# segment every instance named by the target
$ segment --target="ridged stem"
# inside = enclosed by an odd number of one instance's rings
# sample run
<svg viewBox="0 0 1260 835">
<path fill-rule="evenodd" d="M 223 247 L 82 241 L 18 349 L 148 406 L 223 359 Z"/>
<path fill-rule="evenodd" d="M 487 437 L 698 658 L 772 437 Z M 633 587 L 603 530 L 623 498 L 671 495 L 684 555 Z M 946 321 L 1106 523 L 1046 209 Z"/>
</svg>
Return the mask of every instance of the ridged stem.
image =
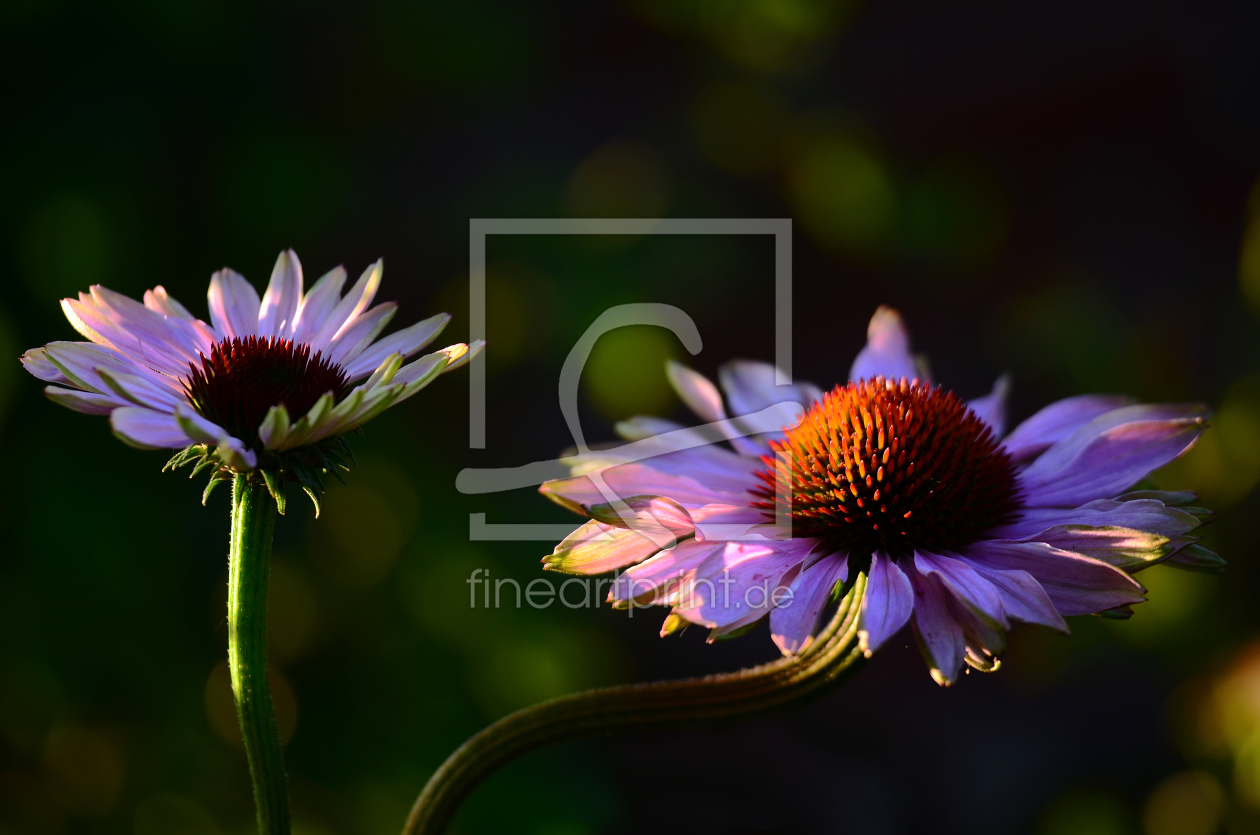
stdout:
<svg viewBox="0 0 1260 835">
<path fill-rule="evenodd" d="M 753 668 L 701 678 L 605 688 L 554 699 L 513 713 L 470 738 L 433 774 L 412 809 L 403 831 L 404 835 L 440 835 L 464 799 L 484 779 L 522 754 L 554 743 L 630 729 L 645 730 L 718 722 L 797 704 L 833 688 L 855 669 L 863 656 L 857 646 L 857 618 L 867 579 L 861 574 L 827 625 L 804 652 Z"/>
<path fill-rule="evenodd" d="M 267 588 L 274 528 L 277 511 L 275 501 L 264 484 L 250 483 L 246 475 L 237 475 L 234 479 L 228 597 L 229 670 L 236 709 L 252 779 L 260 835 L 290 835 L 289 797 L 281 741 L 270 692 L 266 651 Z"/>
</svg>

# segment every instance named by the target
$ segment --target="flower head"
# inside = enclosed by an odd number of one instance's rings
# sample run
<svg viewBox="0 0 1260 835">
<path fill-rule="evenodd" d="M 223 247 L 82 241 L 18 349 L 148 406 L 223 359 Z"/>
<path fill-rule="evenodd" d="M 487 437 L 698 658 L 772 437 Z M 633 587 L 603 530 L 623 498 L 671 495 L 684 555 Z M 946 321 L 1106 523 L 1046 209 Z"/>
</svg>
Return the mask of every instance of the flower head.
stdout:
<svg viewBox="0 0 1260 835">
<path fill-rule="evenodd" d="M 212 275 L 209 291 L 210 324 L 195 317 L 160 286 L 146 292 L 142 303 L 99 286 L 61 303 L 68 320 L 89 342 L 54 342 L 23 354 L 22 363 L 35 376 L 52 384 L 44 390 L 49 398 L 77 411 L 110 416 L 113 432 L 135 447 L 184 449 L 171 464 L 195 463 L 215 467 L 210 487 L 234 473 L 259 470 L 281 503 L 283 481 L 299 481 L 314 500 L 347 449 L 339 437 L 416 393 L 440 374 L 466 363 L 483 345 L 456 344 L 405 363 L 440 334 L 450 317 L 441 313 L 377 340 L 396 312 L 396 302 L 371 305 L 384 272 L 382 262 L 371 265 L 345 295 L 346 270 L 336 267 L 303 293 L 303 272 L 295 252 L 281 252 L 263 298 L 244 277 L 227 268 Z"/>
<path fill-rule="evenodd" d="M 768 615 L 772 637 L 785 655 L 799 652 L 811 642 L 827 607 L 862 573 L 868 577 L 858 638 L 869 655 L 909 623 L 935 680 L 949 685 L 964 667 L 995 670 L 1013 622 L 1029 622 L 1068 632 L 1065 616 L 1088 614 L 1127 617 L 1145 591 L 1130 575 L 1161 562 L 1192 570 L 1220 571 L 1224 561 L 1197 544 L 1195 530 L 1211 518 L 1190 493 L 1136 489 L 1145 476 L 1188 450 L 1205 427 L 1206 409 L 1199 404 L 1137 405 L 1118 395 L 1084 395 L 1051 404 L 1005 435 L 1006 379 L 999 380 L 991 394 L 968 403 L 933 383 L 909 351 L 909 337 L 896 311 L 879 308 L 847 382 L 824 394 L 811 384 L 775 385 L 776 370 L 765 364 L 738 360 L 721 369 L 719 388 L 698 373 L 673 364 L 668 374 L 680 396 L 710 426 L 692 429 L 655 418 L 636 418 L 618 425 L 626 447 L 567 458 L 574 477 L 543 484 L 543 494 L 592 518 L 543 560 L 547 569 L 586 574 L 623 569 L 608 594 L 615 606 L 664 605 L 671 607 L 663 635 L 694 623 L 710 628 L 712 638 L 739 633 Z M 713 443 L 715 431 L 731 448 Z"/>
</svg>

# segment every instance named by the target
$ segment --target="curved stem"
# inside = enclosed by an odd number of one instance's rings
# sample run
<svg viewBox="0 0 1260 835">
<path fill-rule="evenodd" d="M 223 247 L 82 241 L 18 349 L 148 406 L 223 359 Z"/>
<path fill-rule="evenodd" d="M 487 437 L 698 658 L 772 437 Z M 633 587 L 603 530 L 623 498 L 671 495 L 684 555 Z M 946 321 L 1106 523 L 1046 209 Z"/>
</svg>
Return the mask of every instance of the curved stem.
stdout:
<svg viewBox="0 0 1260 835">
<path fill-rule="evenodd" d="M 287 782 L 280 737 L 271 698 L 266 655 L 266 610 L 269 567 L 277 505 L 264 484 L 250 484 L 245 474 L 234 479 L 228 598 L 229 669 L 236 708 L 252 779 L 260 835 L 290 835 L 290 818 Z"/>
<path fill-rule="evenodd" d="M 403 830 L 404 835 L 439 835 L 464 799 L 479 783 L 502 766 L 528 752 L 553 743 L 628 729 L 655 729 L 679 725 L 711 723 L 799 703 L 836 685 L 855 669 L 862 656 L 857 644 L 857 617 L 867 578 L 861 574 L 817 639 L 799 655 L 752 668 L 702 678 L 612 687 L 559 698 L 512 713 L 474 736 L 452 754 L 432 776 L 414 806 Z"/>
</svg>

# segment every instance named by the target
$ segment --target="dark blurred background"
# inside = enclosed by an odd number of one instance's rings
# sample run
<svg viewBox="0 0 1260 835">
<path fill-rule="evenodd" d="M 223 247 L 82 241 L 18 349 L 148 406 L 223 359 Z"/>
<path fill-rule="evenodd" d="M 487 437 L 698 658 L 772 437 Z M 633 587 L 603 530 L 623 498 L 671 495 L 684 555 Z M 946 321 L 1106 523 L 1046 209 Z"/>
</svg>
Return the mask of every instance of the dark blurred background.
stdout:
<svg viewBox="0 0 1260 835">
<path fill-rule="evenodd" d="M 1210 402 L 1218 414 L 1199 447 L 1156 480 L 1197 490 L 1220 513 L 1207 542 L 1231 561 L 1220 579 L 1156 568 L 1142 576 L 1152 595 L 1129 623 L 1076 618 L 1071 638 L 1017 628 L 1001 672 L 936 688 L 911 645 L 884 650 L 848 687 L 804 709 L 723 729 L 597 740 L 536 753 L 493 779 L 468 802 L 457 832 L 580 835 L 684 827 L 690 832 L 985 833 L 1201 835 L 1260 832 L 1260 615 L 1256 609 L 1260 450 L 1260 202 L 1249 199 L 1260 168 L 1260 7 L 1240 2 L 941 3 L 834 0 L 625 0 L 619 3 L 407 3 L 8 0 L 0 5 L 0 271 L 0 406 L 7 475 L 0 496 L 0 834 L 250 832 L 253 806 L 228 694 L 225 662 L 226 490 L 199 505 L 200 484 L 159 471 L 165 455 L 132 451 L 111 437 L 106 421 L 54 407 L 15 362 L 21 350 L 74 335 L 56 301 L 96 282 L 136 296 L 159 282 L 203 317 L 208 275 L 227 263 L 262 287 L 281 248 L 297 248 L 309 281 L 341 262 L 354 274 L 379 256 L 387 261 L 383 297 L 402 300 L 401 326 L 443 308 L 455 314 L 446 343 L 468 336 L 468 218 L 585 216 L 792 217 L 795 227 L 795 375 L 827 386 L 843 379 L 878 303 L 900 307 L 939 380 L 972 398 L 1011 371 L 1016 421 L 1057 397 L 1091 390 Z M 331 490 L 321 519 L 296 500 L 279 526 L 271 605 L 272 657 L 300 835 L 395 833 L 428 774 L 468 735 L 509 710 L 582 687 L 738 668 L 776 655 L 765 631 L 710 647 L 696 630 L 666 642 L 656 637 L 663 611 L 469 609 L 466 580 L 474 568 L 532 580 L 550 543 L 469 542 L 468 513 L 485 512 L 491 522 L 573 521 L 530 490 L 468 498 L 453 490 L 458 470 L 544 460 L 569 445 L 554 395 L 561 362 L 576 338 L 607 305 L 639 300 L 676 303 L 696 319 L 706 346 L 693 358 L 665 331 L 626 329 L 602 339 L 584 376 L 582 406 L 587 438 L 610 441 L 612 421 L 638 413 L 681 414 L 661 367 L 673 355 L 712 375 L 728 357 L 773 358 L 773 252 L 769 238 L 493 238 L 489 245 L 488 449 L 467 450 L 468 372 L 454 373 L 368 426 L 349 485 Z"/>
</svg>

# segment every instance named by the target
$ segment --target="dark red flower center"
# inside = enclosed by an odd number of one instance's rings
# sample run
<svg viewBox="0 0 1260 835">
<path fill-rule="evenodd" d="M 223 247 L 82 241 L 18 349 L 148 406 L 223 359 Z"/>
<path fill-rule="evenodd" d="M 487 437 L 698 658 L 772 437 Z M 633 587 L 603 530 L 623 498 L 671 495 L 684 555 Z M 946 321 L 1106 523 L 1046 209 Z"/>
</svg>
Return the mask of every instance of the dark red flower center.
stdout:
<svg viewBox="0 0 1260 835">
<path fill-rule="evenodd" d="M 762 457 L 769 469 L 758 474 L 765 485 L 753 491 L 764 500 L 753 502 L 773 519 L 789 522 L 795 536 L 818 536 L 860 558 L 880 548 L 899 558 L 919 549 L 935 551 L 958 549 L 992 528 L 1009 520 L 1021 505 L 1015 467 L 987 425 L 951 392 L 918 383 L 877 378 L 838 386 L 808 409 L 801 423 L 772 444 L 775 455 Z"/>
<path fill-rule="evenodd" d="M 325 393 L 332 392 L 337 401 L 344 397 L 348 389 L 346 371 L 317 353 L 311 357 L 310 346 L 279 338 L 250 336 L 223 340 L 213 347 L 208 357 L 202 353 L 200 367 L 189 362 L 190 373 L 183 382 L 190 401 L 201 415 L 253 447 L 259 446 L 258 429 L 271 407 L 284 404 L 293 421 L 298 421 Z"/>
</svg>

